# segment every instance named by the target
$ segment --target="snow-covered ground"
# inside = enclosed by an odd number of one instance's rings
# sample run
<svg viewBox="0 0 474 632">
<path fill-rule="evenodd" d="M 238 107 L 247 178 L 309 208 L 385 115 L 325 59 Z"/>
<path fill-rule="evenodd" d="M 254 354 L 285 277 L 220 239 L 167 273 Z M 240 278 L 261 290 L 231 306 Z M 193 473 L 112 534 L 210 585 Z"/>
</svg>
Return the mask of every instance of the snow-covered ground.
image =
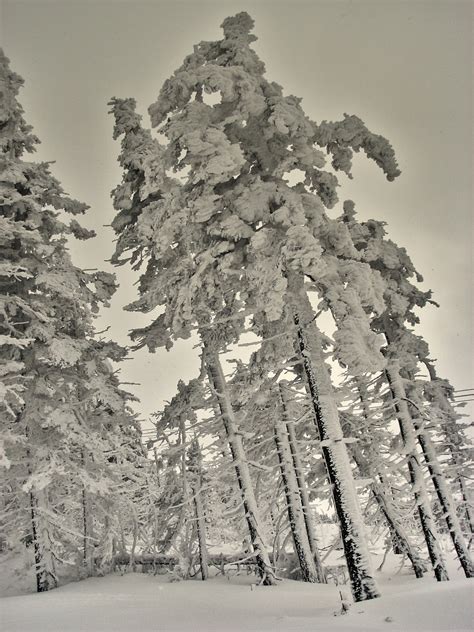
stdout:
<svg viewBox="0 0 474 632">
<path fill-rule="evenodd" d="M 473 581 L 460 579 L 440 584 L 429 578 L 418 580 L 408 575 L 398 575 L 391 579 L 381 578 L 382 598 L 368 602 L 353 604 L 345 615 L 340 615 L 341 605 L 338 588 L 334 585 L 311 585 L 287 580 L 274 587 L 255 587 L 251 576 L 240 576 L 230 579 L 215 577 L 207 582 L 193 581 L 171 583 L 164 577 L 136 573 L 95 578 L 70 584 L 48 593 L 7 597 L 0 600 L 0 629 L 4 632 L 106 632 L 152 632 L 211 632 L 246 631 L 303 632 L 351 630 L 372 631 L 445 630 L 473 630 Z"/>
</svg>

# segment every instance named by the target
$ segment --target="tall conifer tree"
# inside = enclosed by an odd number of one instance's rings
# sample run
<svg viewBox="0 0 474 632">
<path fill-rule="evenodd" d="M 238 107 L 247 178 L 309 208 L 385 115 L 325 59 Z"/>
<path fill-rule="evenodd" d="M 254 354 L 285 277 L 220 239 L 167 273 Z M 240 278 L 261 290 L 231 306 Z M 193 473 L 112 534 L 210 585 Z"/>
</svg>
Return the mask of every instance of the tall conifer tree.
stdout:
<svg viewBox="0 0 474 632">
<path fill-rule="evenodd" d="M 264 66 L 251 47 L 253 21 L 246 13 L 224 20 L 224 40 L 200 43 L 163 87 L 157 100 L 149 109 L 152 124 L 167 140 L 163 145 L 142 127 L 132 99 L 111 101 L 116 123 L 115 137 L 123 135 L 121 161 L 125 171 L 123 181 L 114 191 L 114 201 L 118 214 L 113 224 L 119 236 L 115 257 L 117 263 L 128 261 L 138 268 L 145 259 L 149 262 L 140 282 L 140 299 L 129 308 L 147 312 L 162 304 L 164 312 L 147 327 L 134 333 L 139 346 L 170 348 L 174 339 L 187 337 L 198 328 L 208 369 L 228 429 L 238 423 L 231 408 L 217 354 L 238 338 L 247 315 L 270 321 L 283 319 L 284 327 L 291 326 L 302 357 L 337 507 L 354 595 L 358 601 L 379 595 L 373 579 L 349 461 L 343 439 L 328 370 L 320 354 L 321 338 L 314 323 L 305 280 L 334 277 L 343 289 L 345 281 L 340 266 L 345 249 L 351 248 L 347 228 L 327 217 L 324 210 L 336 204 L 337 177 L 323 168 L 326 154 L 331 156 L 333 169 L 350 174 L 352 152 L 362 150 L 380 166 L 390 181 L 399 174 L 392 148 L 384 138 L 369 131 L 358 117 L 346 116 L 342 122 L 315 124 L 306 117 L 296 96 L 285 97 L 280 86 L 265 79 Z M 377 355 L 367 320 L 347 314 L 340 345 L 341 353 L 354 338 Z M 298 169 L 304 174 L 302 183 L 290 187 L 287 176 Z M 219 97 L 214 104 L 207 103 L 207 94 Z M 324 257 L 327 244 L 332 255 Z M 323 281 L 318 290 L 328 286 Z"/>
</svg>

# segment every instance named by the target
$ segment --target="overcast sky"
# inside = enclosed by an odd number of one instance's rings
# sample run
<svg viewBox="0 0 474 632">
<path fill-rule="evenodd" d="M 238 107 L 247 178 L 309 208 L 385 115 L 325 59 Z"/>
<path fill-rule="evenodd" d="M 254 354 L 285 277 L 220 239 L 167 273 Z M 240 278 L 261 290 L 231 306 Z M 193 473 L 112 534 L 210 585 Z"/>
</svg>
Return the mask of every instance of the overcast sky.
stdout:
<svg viewBox="0 0 474 632">
<path fill-rule="evenodd" d="M 441 308 L 426 307 L 419 331 L 429 342 L 441 376 L 449 377 L 458 390 L 474 386 L 473 366 L 472 209 L 472 3 L 459 0 L 401 0 L 261 1 L 251 2 L 218 1 L 64 0 L 0 0 L 1 43 L 14 69 L 27 81 L 20 97 L 28 121 L 42 141 L 36 158 L 57 161 L 52 170 L 69 194 L 91 205 L 84 224 L 97 230 L 99 238 L 73 249 L 77 265 L 110 269 L 103 261 L 113 253 L 113 231 L 102 227 L 113 219 L 110 191 L 122 177 L 116 161 L 120 145 L 112 140 L 112 120 L 106 103 L 112 96 L 135 97 L 144 116 L 165 80 L 199 41 L 221 39 L 221 23 L 225 17 L 246 9 L 256 21 L 256 51 L 266 64 L 268 77 L 284 86 L 285 93 L 301 96 L 306 114 L 315 121 L 340 119 L 344 112 L 360 116 L 371 130 L 389 137 L 397 154 L 403 176 L 389 184 L 374 163 L 361 159 L 356 161 L 353 181 L 344 183 L 340 199 L 353 198 L 362 220 L 372 217 L 386 221 L 391 238 L 405 247 L 425 279 L 424 289 L 431 288 Z M 196 376 L 197 352 L 189 341 L 177 344 L 171 353 L 140 354 L 124 368 L 124 378 L 143 384 L 134 390 L 142 399 L 142 411 L 146 416 L 174 394 L 177 379 Z M 119 268 L 120 289 L 103 321 L 112 322 L 111 336 L 125 344 L 127 330 L 147 322 L 141 315 L 122 312 L 122 306 L 135 298 L 132 275 Z"/>
</svg>

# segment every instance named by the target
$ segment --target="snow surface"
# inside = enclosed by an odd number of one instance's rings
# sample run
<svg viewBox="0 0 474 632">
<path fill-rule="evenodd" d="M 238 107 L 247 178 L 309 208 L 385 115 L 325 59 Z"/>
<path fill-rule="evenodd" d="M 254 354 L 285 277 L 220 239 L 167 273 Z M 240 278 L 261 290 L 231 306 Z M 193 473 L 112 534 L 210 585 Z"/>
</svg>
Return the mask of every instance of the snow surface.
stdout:
<svg viewBox="0 0 474 632">
<path fill-rule="evenodd" d="M 142 632 L 211 632 L 248 631 L 303 632 L 351 630 L 370 631 L 374 630 L 389 631 L 427 630 L 432 631 L 473 630 L 473 581 L 464 579 L 440 583 L 429 578 L 418 580 L 411 576 L 401 575 L 381 581 L 383 598 L 351 605 L 348 614 L 335 616 L 341 609 L 339 589 L 336 585 L 313 585 L 286 580 L 274 587 L 255 586 L 253 576 L 235 576 L 230 581 L 223 577 L 216 577 L 208 581 L 169 582 L 166 577 L 132 573 L 90 579 L 64 586 L 48 593 L 7 597 L 0 600 L 0 629 L 4 632 L 107 632 L 129 632 L 136 630 Z"/>
</svg>

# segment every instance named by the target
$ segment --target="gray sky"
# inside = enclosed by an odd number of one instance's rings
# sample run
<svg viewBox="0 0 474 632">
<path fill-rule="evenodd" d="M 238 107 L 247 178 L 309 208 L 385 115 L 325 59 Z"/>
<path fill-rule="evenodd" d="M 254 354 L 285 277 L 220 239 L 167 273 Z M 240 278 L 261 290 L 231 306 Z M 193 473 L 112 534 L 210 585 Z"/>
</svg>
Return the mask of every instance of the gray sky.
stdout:
<svg viewBox="0 0 474 632">
<path fill-rule="evenodd" d="M 177 68 L 196 42 L 221 38 L 220 25 L 225 17 L 246 9 L 256 21 L 256 50 L 266 64 L 268 77 L 284 86 L 286 93 L 303 97 L 303 108 L 312 120 L 339 120 L 345 112 L 359 115 L 371 130 L 389 137 L 396 151 L 403 176 L 389 184 L 374 163 L 357 158 L 352 182 L 346 180 L 339 197 L 354 199 L 360 217 L 386 220 L 390 236 L 400 245 L 404 245 L 442 308 L 426 307 L 418 332 L 427 338 L 440 375 L 449 377 L 458 390 L 474 386 L 473 364 L 472 213 L 472 3 L 459 0 L 376 0 L 286 1 L 207 1 L 23 0 L 0 0 L 1 43 L 14 68 L 27 82 L 20 96 L 28 121 L 42 141 L 36 159 L 57 161 L 52 170 L 69 194 L 91 205 L 84 224 L 97 230 L 100 237 L 73 250 L 77 265 L 109 269 L 103 260 L 111 256 L 113 232 L 102 227 L 114 218 L 109 191 L 119 182 L 118 143 L 112 140 L 112 122 L 106 102 L 113 96 L 134 96 L 143 115 L 156 97 L 164 80 Z M 197 352 L 189 341 L 177 344 L 171 353 L 139 354 L 124 367 L 123 378 L 143 384 L 137 389 L 145 416 L 174 395 L 177 379 L 196 376 Z M 148 322 L 141 315 L 122 312 L 121 307 L 135 298 L 132 273 L 119 268 L 120 289 L 103 321 L 112 322 L 111 336 L 125 344 L 127 330 Z"/>
</svg>

